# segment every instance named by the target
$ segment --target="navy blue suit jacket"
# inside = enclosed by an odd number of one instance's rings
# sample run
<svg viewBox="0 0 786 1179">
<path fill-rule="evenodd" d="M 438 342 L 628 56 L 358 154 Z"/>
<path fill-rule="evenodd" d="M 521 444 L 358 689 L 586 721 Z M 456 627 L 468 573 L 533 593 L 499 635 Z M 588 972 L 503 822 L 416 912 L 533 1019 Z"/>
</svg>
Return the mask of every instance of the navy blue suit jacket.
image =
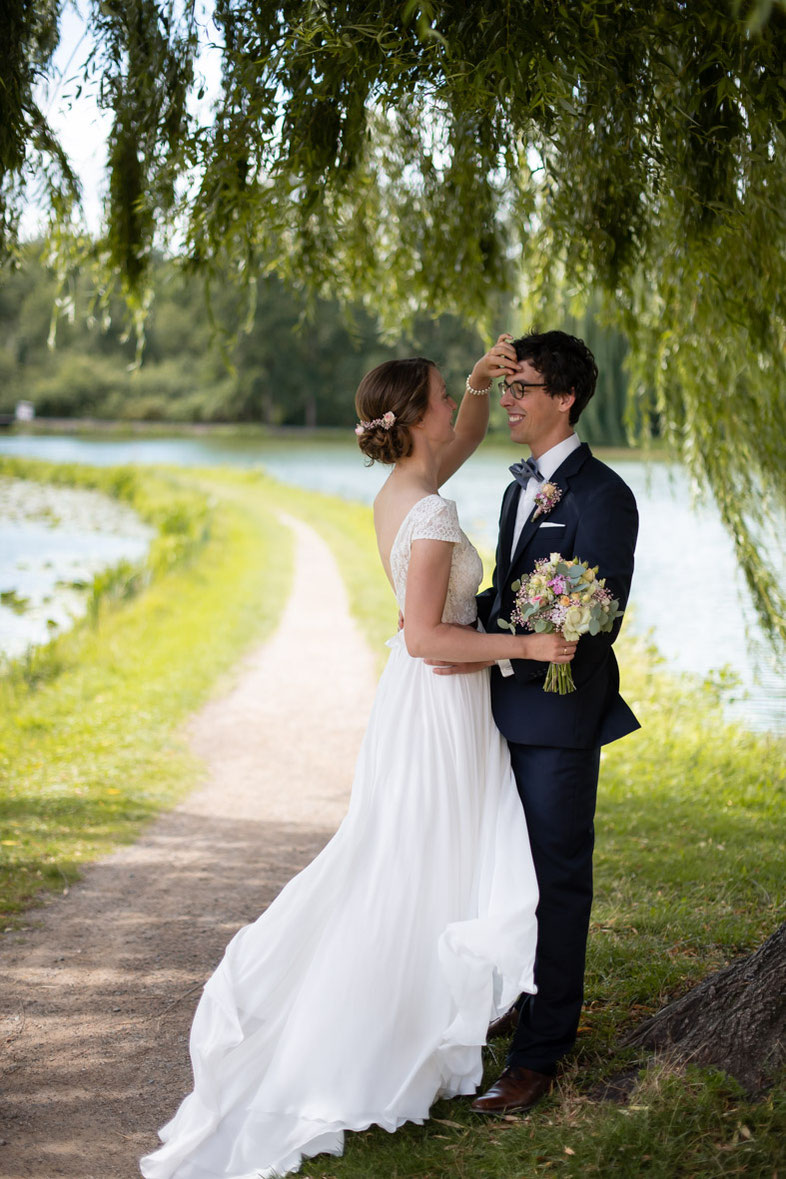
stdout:
<svg viewBox="0 0 786 1179">
<path fill-rule="evenodd" d="M 570 454 L 550 479 L 562 489 L 562 500 L 549 512 L 526 522 L 512 559 L 510 550 L 521 486 L 513 481 L 503 496 L 493 586 L 478 596 L 479 617 L 488 633 L 501 633 L 496 619 L 510 619 L 515 598 L 510 584 L 533 570 L 537 560 L 557 551 L 567 558 L 576 556 L 598 569 L 623 610 L 629 597 L 639 519 L 634 496 L 621 477 L 593 456 L 587 443 L 581 445 Z M 514 676 L 503 677 L 497 666 L 491 669 L 492 708 L 496 723 L 507 740 L 523 744 L 565 748 L 592 748 L 615 740 L 641 726 L 619 693 L 619 671 L 612 646 L 621 625 L 620 617 L 609 634 L 581 637 L 572 666 L 576 692 L 562 696 L 542 691 L 547 664 L 528 660 L 512 660 Z"/>
</svg>

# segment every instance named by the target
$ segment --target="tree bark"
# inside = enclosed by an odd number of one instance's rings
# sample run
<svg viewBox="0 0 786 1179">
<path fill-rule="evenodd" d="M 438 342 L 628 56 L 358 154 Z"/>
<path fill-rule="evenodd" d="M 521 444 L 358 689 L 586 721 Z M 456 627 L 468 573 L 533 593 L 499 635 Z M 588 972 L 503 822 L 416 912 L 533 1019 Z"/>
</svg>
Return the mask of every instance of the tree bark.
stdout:
<svg viewBox="0 0 786 1179">
<path fill-rule="evenodd" d="M 317 427 L 318 407 L 316 397 L 313 393 L 308 393 L 305 404 L 305 426 L 312 429 Z"/>
<path fill-rule="evenodd" d="M 736 1078 L 750 1094 L 757 1094 L 769 1085 L 786 1062 L 786 927 L 785 923 L 755 952 L 712 975 L 634 1030 L 623 1042 L 624 1046 L 642 1046 L 658 1050 L 674 1063 L 693 1063 L 720 1068 Z"/>
</svg>

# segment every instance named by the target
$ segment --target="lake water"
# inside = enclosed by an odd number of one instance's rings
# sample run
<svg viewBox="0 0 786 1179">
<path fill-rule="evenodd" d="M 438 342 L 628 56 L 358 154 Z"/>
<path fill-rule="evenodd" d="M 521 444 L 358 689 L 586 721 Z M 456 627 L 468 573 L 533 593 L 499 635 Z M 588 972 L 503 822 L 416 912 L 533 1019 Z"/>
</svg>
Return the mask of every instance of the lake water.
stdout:
<svg viewBox="0 0 786 1179">
<path fill-rule="evenodd" d="M 728 538 L 712 503 L 692 504 L 689 480 L 682 469 L 666 463 L 617 458 L 610 463 L 633 489 L 640 507 L 640 527 L 629 624 L 637 633 L 650 634 L 670 667 L 706 676 L 730 668 L 739 678 L 741 687 L 730 695 L 728 711 L 751 729 L 786 732 L 786 684 L 763 639 Z M 0 439 L 0 453 L 97 464 L 150 463 L 260 467 L 285 482 L 369 504 L 388 473 L 381 467 L 366 468 L 354 442 L 216 437 L 117 438 L 29 435 L 13 435 Z M 483 449 L 441 490 L 456 501 L 464 528 L 482 550 L 493 552 L 502 493 L 509 480 L 507 465 L 520 455 L 497 444 Z"/>
<path fill-rule="evenodd" d="M 46 643 L 53 635 L 71 626 L 74 620 L 86 612 L 89 586 L 96 574 L 125 560 L 136 562 L 144 557 L 155 531 L 143 523 L 130 507 L 94 490 L 61 487 L 0 477 L 0 654 L 12 658 L 22 655 L 28 647 Z"/>
</svg>

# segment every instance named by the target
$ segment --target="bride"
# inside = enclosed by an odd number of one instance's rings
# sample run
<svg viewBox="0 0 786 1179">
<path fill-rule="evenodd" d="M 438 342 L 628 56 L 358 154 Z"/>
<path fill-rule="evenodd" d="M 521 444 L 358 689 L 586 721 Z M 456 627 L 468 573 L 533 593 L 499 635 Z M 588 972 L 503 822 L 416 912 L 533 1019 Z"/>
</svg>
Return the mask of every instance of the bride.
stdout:
<svg viewBox="0 0 786 1179">
<path fill-rule="evenodd" d="M 437 490 L 475 450 L 486 431 L 491 380 L 513 370 L 516 355 L 504 335 L 473 368 L 458 416 L 436 366 L 421 358 L 385 362 L 365 376 L 357 392 L 358 440 L 364 455 L 394 467 L 373 507 L 380 556 L 406 623 L 393 640 L 358 758 L 348 813 L 335 836 L 314 861 L 290 882 L 255 923 L 239 930 L 203 991 L 190 1034 L 194 1089 L 160 1133 L 163 1146 L 140 1161 L 145 1179 L 253 1179 L 286 1175 L 315 1153 L 342 1154 L 344 1132 L 378 1125 L 392 1132 L 407 1120 L 422 1123 L 436 1097 L 474 1093 L 482 1077 L 481 1050 L 489 1021 L 507 1011 L 522 991 L 533 992 L 537 889 L 524 818 L 504 742 L 491 717 L 487 673 L 437 676 L 423 659 L 490 664 L 505 657 L 567 662 L 576 648 L 555 635 L 487 635 L 477 632 L 475 597 L 482 575 L 481 560 L 459 526 L 455 505 Z"/>
</svg>

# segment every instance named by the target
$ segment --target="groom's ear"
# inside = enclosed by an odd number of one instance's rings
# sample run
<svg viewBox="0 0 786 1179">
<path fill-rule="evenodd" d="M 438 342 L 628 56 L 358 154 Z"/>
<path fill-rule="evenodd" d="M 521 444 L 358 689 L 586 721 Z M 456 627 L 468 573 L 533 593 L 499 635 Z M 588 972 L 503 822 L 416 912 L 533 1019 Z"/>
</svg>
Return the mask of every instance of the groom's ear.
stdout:
<svg viewBox="0 0 786 1179">
<path fill-rule="evenodd" d="M 559 412 L 569 413 L 576 399 L 575 387 L 568 393 L 558 393 L 554 395 L 555 399 L 558 403 Z"/>
</svg>

